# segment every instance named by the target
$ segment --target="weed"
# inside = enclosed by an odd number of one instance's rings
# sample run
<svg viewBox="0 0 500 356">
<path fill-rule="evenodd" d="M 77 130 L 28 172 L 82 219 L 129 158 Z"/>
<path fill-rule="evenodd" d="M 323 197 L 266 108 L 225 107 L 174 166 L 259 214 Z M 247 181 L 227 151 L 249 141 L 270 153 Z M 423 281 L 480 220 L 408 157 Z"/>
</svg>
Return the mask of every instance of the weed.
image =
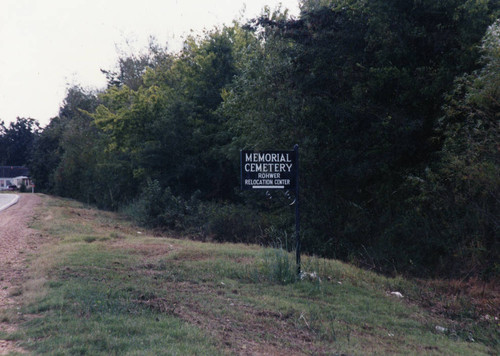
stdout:
<svg viewBox="0 0 500 356">
<path fill-rule="evenodd" d="M 126 237 L 123 235 L 118 233 L 113 231 L 113 233 L 112 231 L 109 235 L 109 237 L 112 239 L 123 239 Z"/>
<path fill-rule="evenodd" d="M 287 284 L 294 283 L 298 280 L 296 264 L 291 254 L 281 248 L 277 248 L 273 249 L 266 249 L 263 254 L 262 262 L 258 267 L 257 274 L 260 278 L 272 283 L 276 283 L 285 285 Z"/>
<path fill-rule="evenodd" d="M 10 322 L 10 317 L 6 314 L 8 313 L 6 313 L 2 311 L 1 313 L 0 311 L 0 322 L 2 323 L 6 323 Z"/>
<path fill-rule="evenodd" d="M 10 297 L 16 297 L 21 296 L 23 292 L 21 288 L 14 288 L 9 294 Z"/>
<path fill-rule="evenodd" d="M 91 236 L 86 236 L 82 239 L 86 242 L 89 243 L 91 243 L 97 240 L 97 237 Z"/>
</svg>

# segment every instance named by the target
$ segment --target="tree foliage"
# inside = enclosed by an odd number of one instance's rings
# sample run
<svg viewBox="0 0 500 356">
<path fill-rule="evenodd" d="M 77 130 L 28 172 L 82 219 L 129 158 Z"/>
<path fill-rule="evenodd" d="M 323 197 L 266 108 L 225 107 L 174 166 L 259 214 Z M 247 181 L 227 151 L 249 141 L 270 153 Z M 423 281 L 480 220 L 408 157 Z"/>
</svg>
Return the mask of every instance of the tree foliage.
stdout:
<svg viewBox="0 0 500 356">
<path fill-rule="evenodd" d="M 457 256 L 445 266 L 458 273 L 480 273 L 487 277 L 498 274 L 500 267 L 498 259 L 500 248 L 498 239 L 500 227 L 500 220 L 498 214 L 500 210 L 500 154 L 498 144 L 500 140 L 500 21 L 497 20 L 488 30 L 482 42 L 482 68 L 469 75 L 465 75 L 457 78 L 454 89 L 446 99 L 445 114 L 438 123 L 438 128 L 442 131 L 445 138 L 443 148 L 439 153 L 439 159 L 419 183 L 421 192 L 414 207 L 418 208 L 420 220 L 429 221 L 442 228 L 436 229 L 444 256 Z"/>
<path fill-rule="evenodd" d="M 42 190 L 49 191 L 64 196 L 82 199 L 86 196 L 83 192 L 92 185 L 91 170 L 92 166 L 89 162 L 95 157 L 93 153 L 96 133 L 91 118 L 84 112 L 95 110 L 97 99 L 94 93 L 90 93 L 77 86 L 69 88 L 65 99 L 59 111 L 59 115 L 51 120 L 49 124 L 43 131 L 36 141 L 30 166 L 31 171 L 38 187 Z"/>
<path fill-rule="evenodd" d="M 78 87 L 70 89 L 61 110 L 36 140 L 32 169 L 37 180 L 46 190 L 112 209 L 125 208 L 141 222 L 150 226 L 188 230 L 220 240 L 258 242 L 272 238 L 286 243 L 294 230 L 288 205 L 293 197 L 276 194 L 266 196 L 238 191 L 238 153 L 240 149 L 290 149 L 298 142 L 301 154 L 304 248 L 307 252 L 354 261 L 386 271 L 393 269 L 423 274 L 431 270 L 442 272 L 468 258 L 475 260 L 456 273 L 486 273 L 487 265 L 494 265 L 497 252 L 498 172 L 498 25 L 493 26 L 481 42 L 487 28 L 500 14 L 500 5 L 494 1 L 303 0 L 298 18 L 290 18 L 285 11 L 265 9 L 260 17 L 244 25 L 236 23 L 186 40 L 180 53 L 170 53 L 153 42 L 146 53 L 121 57 L 116 71 L 104 70 L 109 85 L 100 93 L 90 93 Z M 253 227 L 236 221 L 248 215 Z"/>
<path fill-rule="evenodd" d="M 22 118 L 18 117 L 16 121 L 10 123 L 8 127 L 5 126 L 5 123 L 0 121 L 0 165 L 21 166 L 27 165 L 31 156 L 33 144 L 40 132 L 40 125 L 35 119 L 29 118 Z"/>
<path fill-rule="evenodd" d="M 256 57 L 235 81 L 223 105 L 239 140 L 238 146 L 261 148 L 277 144 L 281 147 L 292 147 L 294 143 L 300 143 L 303 160 L 305 248 L 310 252 L 336 257 L 375 261 L 380 265 L 407 269 L 416 263 L 420 266 L 439 264 L 442 253 L 428 253 L 436 246 L 431 242 L 422 244 L 413 234 L 414 226 L 408 221 L 404 221 L 407 194 L 412 195 L 406 188 L 406 178 L 420 173 L 432 160 L 432 153 L 439 149 L 443 138 L 434 128 L 441 114 L 442 97 L 452 86 L 454 77 L 476 68 L 479 55 L 477 45 L 498 6 L 494 2 L 466 3 L 459 1 L 429 1 L 409 2 L 387 1 L 343 1 L 331 3 L 305 2 L 300 18 L 290 20 L 268 15 L 255 20 L 251 25 L 252 30 L 263 35 L 262 44 Z M 439 231 L 432 231 L 434 241 L 439 239 Z"/>
</svg>

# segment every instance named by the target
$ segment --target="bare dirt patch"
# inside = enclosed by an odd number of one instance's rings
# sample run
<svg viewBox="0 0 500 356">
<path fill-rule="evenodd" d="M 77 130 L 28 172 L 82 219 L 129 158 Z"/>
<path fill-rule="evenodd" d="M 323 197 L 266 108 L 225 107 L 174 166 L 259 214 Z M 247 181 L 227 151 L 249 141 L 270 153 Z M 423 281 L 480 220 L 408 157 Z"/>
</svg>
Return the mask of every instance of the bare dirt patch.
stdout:
<svg viewBox="0 0 500 356">
<path fill-rule="evenodd" d="M 175 250 L 175 247 L 171 244 L 157 243 L 159 244 L 142 244 L 119 241 L 114 243 L 113 243 L 112 247 L 124 250 L 132 254 L 140 255 L 149 258 L 156 257 L 160 256 L 163 257 Z"/>
<path fill-rule="evenodd" d="M 36 234 L 32 229 L 28 228 L 28 224 L 34 213 L 35 208 L 42 202 L 39 196 L 31 194 L 22 194 L 17 204 L 1 212 L 0 213 L 0 312 L 7 310 L 15 309 L 18 304 L 16 296 L 21 288 L 25 269 L 25 260 L 28 253 L 32 251 L 36 250 L 35 239 L 31 238 Z M 24 351 L 16 346 L 14 342 L 0 338 L 0 354 L 6 354 L 12 352 L 16 352 L 23 353 Z M 0 331 L 9 333 L 15 331 L 16 327 L 15 323 L 7 318 L 0 319 Z"/>
<path fill-rule="evenodd" d="M 499 325 L 500 315 L 500 281 L 496 280 L 487 282 L 474 278 L 467 280 L 422 280 L 418 282 L 424 292 L 420 295 L 419 304 L 434 314 L 441 315 L 450 318 L 455 319 L 467 311 L 468 317 L 485 322 L 490 322 Z"/>
<path fill-rule="evenodd" d="M 176 292 L 164 297 L 156 297 L 144 296 L 140 297 L 137 303 L 148 306 L 157 311 L 175 316 L 191 324 L 198 326 L 219 340 L 228 353 L 235 353 L 239 355 L 283 356 L 315 354 L 322 355 L 323 351 L 313 344 L 314 336 L 309 330 L 295 327 L 293 316 L 255 307 L 232 298 L 227 298 L 226 293 L 217 291 L 206 285 L 202 285 L 184 282 L 166 284 L 165 288 Z M 210 307 L 196 299 L 196 295 L 202 295 L 211 296 L 212 300 Z"/>
</svg>

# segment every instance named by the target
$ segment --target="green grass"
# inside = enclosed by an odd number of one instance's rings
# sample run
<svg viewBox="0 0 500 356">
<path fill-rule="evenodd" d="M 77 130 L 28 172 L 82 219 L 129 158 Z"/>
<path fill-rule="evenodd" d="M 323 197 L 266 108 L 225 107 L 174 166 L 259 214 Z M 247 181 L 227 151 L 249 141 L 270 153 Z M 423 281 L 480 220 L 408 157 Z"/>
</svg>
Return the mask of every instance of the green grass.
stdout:
<svg viewBox="0 0 500 356">
<path fill-rule="evenodd" d="M 45 197 L 43 205 L 31 226 L 50 237 L 38 254 L 31 257 L 30 277 L 22 289 L 23 307 L 16 320 L 20 325 L 19 331 L 9 337 L 17 340 L 26 349 L 36 354 L 85 355 L 196 355 L 280 353 L 285 354 L 346 354 L 355 355 L 378 354 L 419 354 L 476 355 L 498 353 L 497 334 L 486 327 L 473 329 L 475 342 L 471 342 L 469 333 L 460 331 L 454 321 L 431 313 L 404 298 L 400 299 L 387 294 L 396 290 L 406 295 L 418 295 L 421 291 L 415 283 L 401 278 L 388 278 L 336 261 L 303 256 L 303 270 L 316 273 L 320 278 L 298 280 L 295 271 L 294 256 L 281 250 L 234 244 L 213 244 L 153 236 L 110 213 L 98 212 L 72 201 Z M 437 325 L 448 328 L 444 334 L 435 330 Z"/>
</svg>

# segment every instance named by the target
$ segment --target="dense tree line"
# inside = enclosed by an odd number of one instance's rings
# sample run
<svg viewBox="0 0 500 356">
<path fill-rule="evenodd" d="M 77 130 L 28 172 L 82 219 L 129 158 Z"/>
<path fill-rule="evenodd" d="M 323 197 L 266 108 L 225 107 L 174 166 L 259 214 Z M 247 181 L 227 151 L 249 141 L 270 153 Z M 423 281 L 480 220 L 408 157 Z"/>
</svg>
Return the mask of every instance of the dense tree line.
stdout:
<svg viewBox="0 0 500 356">
<path fill-rule="evenodd" d="M 3 121 L 0 121 L 0 166 L 23 166 L 28 164 L 30 160 L 32 151 L 35 141 L 41 130 L 39 124 L 35 119 L 18 117 L 15 122 L 11 122 L 7 127 Z"/>
<path fill-rule="evenodd" d="M 384 271 L 407 272 L 419 275 L 474 275 L 489 278 L 500 273 L 498 232 L 499 184 L 498 119 L 500 96 L 500 22 L 500 5 L 495 1 L 303 0 L 299 18 L 288 18 L 286 11 L 265 9 L 262 16 L 248 23 L 221 28 L 186 40 L 181 52 L 171 53 L 152 42 L 147 53 L 122 57 L 116 71 L 104 70 L 109 86 L 97 94 L 76 86 L 70 89 L 58 115 L 36 137 L 30 168 L 38 186 L 52 193 L 77 199 L 108 209 L 122 209 L 143 224 L 159 228 L 179 229 L 203 239 L 293 245 L 292 195 L 238 191 L 239 149 L 291 149 L 297 142 L 301 150 L 301 170 L 303 245 L 305 252 L 344 259 Z"/>
</svg>

